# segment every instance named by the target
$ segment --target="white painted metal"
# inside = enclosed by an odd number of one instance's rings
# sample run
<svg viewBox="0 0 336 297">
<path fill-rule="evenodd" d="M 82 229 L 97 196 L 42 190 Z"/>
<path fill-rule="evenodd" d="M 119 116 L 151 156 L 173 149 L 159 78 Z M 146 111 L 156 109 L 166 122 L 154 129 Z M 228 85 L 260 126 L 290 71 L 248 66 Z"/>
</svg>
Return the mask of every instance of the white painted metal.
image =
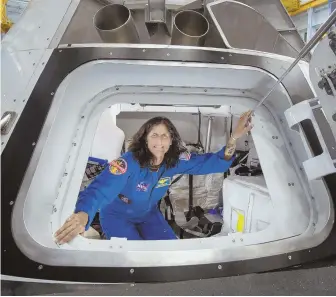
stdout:
<svg viewBox="0 0 336 297">
<path fill-rule="evenodd" d="M 56 93 L 51 112 L 48 116 L 47 123 L 54 122 L 50 130 L 49 124 L 45 126 L 14 209 L 13 233 L 20 248 L 40 262 L 56 265 L 115 266 L 144 266 L 197 264 L 220 260 L 225 261 L 259 257 L 291 251 L 319 244 L 330 230 L 327 218 L 318 235 L 314 233 L 315 207 L 310 198 L 309 184 L 300 170 L 292 148 L 288 144 L 288 126 L 282 126 L 272 107 L 261 107 L 254 120 L 256 126 L 252 134 L 266 178 L 266 182 L 272 199 L 279 202 L 275 221 L 285 220 L 292 223 L 290 229 L 275 223 L 257 235 L 254 233 L 196 240 L 182 240 L 171 243 L 165 242 L 134 242 L 116 238 L 111 241 L 91 240 L 78 237 L 72 242 L 59 248 L 53 241 L 52 234 L 73 210 L 92 141 L 101 114 L 110 104 L 135 102 L 151 104 L 161 102 L 192 105 L 201 104 L 232 106 L 232 114 L 239 114 L 255 104 L 254 98 L 260 99 L 260 92 L 265 93 L 274 80 L 265 72 L 247 67 L 233 67 L 229 65 L 197 64 L 190 64 L 155 62 L 150 63 L 125 61 L 123 62 L 101 61 L 86 64 L 77 69 L 63 81 Z M 290 102 L 286 97 L 286 91 L 273 93 L 283 105 L 283 109 L 276 110 L 281 114 L 283 110 L 290 107 Z M 48 246 L 53 256 L 38 251 L 41 246 Z M 318 197 L 325 201 L 324 207 L 330 203 L 329 197 L 322 193 Z M 16 212 L 23 208 L 24 218 Z M 142 76 L 129 76 L 140 71 Z M 271 242 L 283 238 L 281 244 Z M 298 154 L 305 155 L 304 147 Z M 66 119 L 67 129 L 62 129 Z M 222 249 L 222 253 L 217 253 L 218 247 Z M 75 96 L 81 100 L 70 100 Z M 20 237 L 15 236 L 20 229 Z M 232 236 L 237 239 L 232 243 Z M 39 220 L 32 219 L 38 215 Z M 114 71 L 119 75 L 111 75 Z M 48 169 L 48 177 L 44 174 Z M 135 82 L 139 86 L 132 86 Z M 294 182 L 294 186 L 287 185 Z M 99 250 L 99 257 L 95 256 Z M 278 138 L 272 139 L 275 134 Z M 198 88 L 201 83 L 203 88 Z"/>
<path fill-rule="evenodd" d="M 2 66 L 1 69 L 1 105 L 2 115 L 7 111 L 12 111 L 20 115 L 24 108 L 48 60 L 53 50 L 38 50 L 16 51 L 10 51 L 6 45 L 3 45 L 1 49 Z M 12 133 L 19 116 L 18 116 L 8 134 L 4 135 L 1 135 L 1 152 L 3 151 Z"/>
<path fill-rule="evenodd" d="M 311 121 L 322 148 L 323 153 L 317 156 L 313 156 L 311 153 L 309 159 L 303 162 L 303 166 L 309 180 L 317 179 L 329 174 L 336 172 L 335 164 L 336 160 L 333 161 L 329 153 L 322 134 L 316 121 L 311 107 L 308 101 L 303 101 L 293 106 L 285 111 L 285 116 L 287 121 L 290 128 L 299 132 L 300 128 L 299 123 L 307 119 Z M 300 137 L 303 137 L 302 133 Z"/>
<path fill-rule="evenodd" d="M 63 0 L 59 1 L 49 0 L 32 0 L 29 4 L 19 22 L 14 25 L 5 36 L 2 41 L 2 46 L 6 46 L 9 51 L 44 49 L 48 48 L 63 18 L 70 6 L 72 0 Z"/>
<path fill-rule="evenodd" d="M 285 202 L 281 201 L 272 200 L 270 196 L 263 176 L 251 177 L 232 176 L 224 180 L 223 189 L 223 214 L 224 226 L 221 232 L 235 233 L 240 231 L 238 227 L 242 228 L 242 233 L 254 233 L 263 231 L 271 225 L 279 223 L 286 225 L 286 228 L 291 228 L 292 226 L 286 224 L 290 221 L 275 222 L 274 214 L 276 217 L 277 207 Z M 238 226 L 239 222 L 239 216 L 242 220 L 241 226 Z"/>
<path fill-rule="evenodd" d="M 111 161 L 119 157 L 125 137 L 124 131 L 119 128 L 116 124 L 116 116 L 119 112 L 119 105 L 113 105 L 105 111 L 101 115 L 93 141 L 90 155 L 94 157 L 99 158 L 105 160 Z"/>
</svg>

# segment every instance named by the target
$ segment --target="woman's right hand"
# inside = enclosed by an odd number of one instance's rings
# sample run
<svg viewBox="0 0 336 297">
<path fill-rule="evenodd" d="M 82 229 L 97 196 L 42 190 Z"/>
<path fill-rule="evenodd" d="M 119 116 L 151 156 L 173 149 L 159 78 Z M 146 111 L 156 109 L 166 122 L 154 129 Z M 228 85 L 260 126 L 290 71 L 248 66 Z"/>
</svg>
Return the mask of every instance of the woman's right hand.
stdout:
<svg viewBox="0 0 336 297">
<path fill-rule="evenodd" d="M 70 241 L 78 235 L 84 232 L 85 231 L 85 227 L 88 221 L 88 214 L 84 212 L 77 212 L 79 213 L 72 214 L 66 221 L 63 225 L 55 234 L 55 239 L 58 244 L 62 244 L 66 243 Z"/>
</svg>

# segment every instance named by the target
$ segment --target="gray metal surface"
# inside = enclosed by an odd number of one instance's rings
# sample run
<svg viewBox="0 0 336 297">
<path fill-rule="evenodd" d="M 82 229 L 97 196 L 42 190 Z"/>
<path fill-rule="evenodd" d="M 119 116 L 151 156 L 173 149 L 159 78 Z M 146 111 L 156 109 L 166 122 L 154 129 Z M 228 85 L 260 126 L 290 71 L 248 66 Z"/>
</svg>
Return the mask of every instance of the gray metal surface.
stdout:
<svg viewBox="0 0 336 297">
<path fill-rule="evenodd" d="M 289 51 L 287 44 L 287 41 L 293 48 L 293 52 L 298 51 L 302 48 L 305 44 L 297 30 L 292 20 L 285 9 L 280 0 L 237 0 L 237 2 L 243 3 L 253 8 L 259 12 L 262 16 L 266 18 L 269 23 L 281 34 L 284 40 L 279 41 L 278 50 L 280 54 L 285 54 L 285 50 Z M 185 9 L 199 9 L 203 8 L 204 3 L 200 0 L 195 0 L 180 8 L 180 10 Z M 217 40 L 211 40 L 210 44 L 215 46 Z M 217 41 L 217 47 L 226 47 Z M 206 5 L 215 1 L 205 1 Z M 240 24 L 240 26 L 244 26 L 245 19 Z M 215 32 L 211 32 L 212 35 L 217 33 Z M 218 35 L 217 38 L 221 38 Z"/>
<path fill-rule="evenodd" d="M 297 57 L 297 52 L 283 37 L 267 20 L 264 16 L 254 9 L 247 5 L 238 2 L 227 0 L 220 0 L 208 4 L 206 7 L 211 18 L 211 21 L 217 29 L 226 46 L 230 48 L 234 48 L 249 49 L 280 54 L 292 57 Z"/>
<path fill-rule="evenodd" d="M 161 22 L 165 21 L 166 15 L 166 4 L 165 0 L 148 0 L 148 5 L 146 6 L 148 10 L 148 21 L 146 17 L 146 21 Z"/>
<path fill-rule="evenodd" d="M 172 15 L 170 11 L 166 8 L 166 4 L 165 0 L 148 0 L 148 4 L 144 7 L 145 15 L 145 22 L 149 35 L 152 36 L 160 32 L 162 35 L 166 34 L 170 36 L 172 28 Z"/>
<path fill-rule="evenodd" d="M 198 12 L 190 10 L 184 10 L 186 11 L 181 11 L 176 14 L 174 18 L 173 25 L 172 37 L 171 42 L 172 45 L 180 45 L 199 46 L 203 46 L 205 42 L 206 36 L 209 30 L 209 24 L 207 20 L 203 15 Z"/>
<path fill-rule="evenodd" d="M 308 296 L 321 295 L 334 296 L 336 293 L 336 266 L 320 268 L 267 273 L 203 280 L 199 280 L 157 284 L 120 284 L 100 285 L 78 284 L 51 284 L 35 283 L 3 281 L 1 291 L 2 295 L 32 295 L 75 296 L 79 295 L 90 296 L 90 295 L 101 296 L 109 295 L 114 296 L 212 296 L 275 296 L 279 295 L 294 296 Z"/>
<path fill-rule="evenodd" d="M 320 27 L 314 35 L 309 41 L 302 49 L 299 53 L 295 60 L 279 79 L 277 81 L 274 85 L 262 100 L 257 104 L 256 108 L 262 105 L 263 103 L 273 91 L 279 83 L 280 84 L 283 80 L 289 73 L 299 62 L 300 60 L 306 56 L 315 45 L 319 42 L 321 38 L 330 28 L 335 22 L 336 20 L 336 9 Z M 320 54 L 319 57 L 321 56 L 323 57 L 326 55 Z M 327 53 L 327 49 L 323 50 Z M 331 116 L 327 117 L 331 120 Z"/>
<path fill-rule="evenodd" d="M 113 43 L 139 43 L 139 37 L 132 17 L 131 12 L 128 8 L 120 4 L 112 4 L 102 7 L 95 15 L 93 21 L 96 29 L 101 38 L 104 42 Z"/>
<path fill-rule="evenodd" d="M 305 44 L 298 32 L 291 18 L 286 10 L 282 4 L 280 0 L 238 0 L 238 2 L 244 3 L 250 6 L 256 10 L 267 19 L 268 22 L 287 40 L 296 51 L 299 51 Z"/>
<path fill-rule="evenodd" d="M 64 33 L 57 44 L 77 44 L 98 43 L 103 42 L 93 24 L 93 18 L 95 14 L 104 5 L 92 0 L 81 0 L 78 5 L 78 7 Z M 141 10 L 132 10 L 132 16 L 140 39 L 140 43 L 149 44 L 170 44 L 170 38 L 165 29 L 159 26 L 153 30 L 153 34 L 150 35 L 145 20 L 145 9 Z M 171 17 L 167 19 L 167 25 L 170 29 L 172 22 Z"/>
<path fill-rule="evenodd" d="M 262 34 L 267 34 L 268 39 L 270 36 L 269 31 L 274 32 L 274 28 L 280 32 L 276 45 L 275 51 L 280 54 L 292 56 L 294 57 L 304 44 L 291 19 L 279 0 L 242 0 L 238 2 L 245 3 L 258 11 L 262 16 L 266 18 L 273 28 L 269 28 Z M 170 35 L 172 24 L 172 18 L 176 14 L 176 10 L 166 10 L 166 23 L 152 22 L 146 21 L 146 7 L 147 1 L 142 1 L 135 2 L 130 0 L 123 2 L 125 6 L 132 9 L 132 14 L 140 39 L 140 43 L 151 44 L 170 44 L 171 40 Z M 90 0 L 81 0 L 75 13 L 66 31 L 60 40 L 59 44 L 92 43 L 102 42 L 92 23 L 92 19 L 94 15 L 102 5 L 96 1 Z M 211 21 L 210 26 L 205 43 L 205 46 L 224 48 L 226 47 L 217 29 Z M 202 8 L 202 3 L 199 1 L 194 5 L 192 3 L 185 6 L 185 9 L 191 9 Z M 259 46 L 265 46 L 265 42 L 269 45 L 271 41 L 266 38 L 262 37 L 263 41 L 259 41 Z M 236 26 L 232 34 L 236 34 Z M 230 14 L 230 20 L 235 19 Z M 210 16 L 206 14 L 209 22 Z M 288 41 L 292 46 L 288 47 Z M 248 21 L 244 18 L 242 22 Z M 240 21 L 239 26 L 243 26 Z"/>
</svg>

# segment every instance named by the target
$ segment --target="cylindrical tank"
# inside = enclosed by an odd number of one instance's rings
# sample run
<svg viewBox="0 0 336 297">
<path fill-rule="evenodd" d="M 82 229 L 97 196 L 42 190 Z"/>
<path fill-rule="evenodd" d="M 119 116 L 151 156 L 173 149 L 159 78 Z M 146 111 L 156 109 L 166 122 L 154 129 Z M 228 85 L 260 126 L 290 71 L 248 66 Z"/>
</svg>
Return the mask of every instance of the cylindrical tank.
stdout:
<svg viewBox="0 0 336 297">
<path fill-rule="evenodd" d="M 95 15 L 93 21 L 95 27 L 99 34 L 101 38 L 104 42 L 113 43 L 139 43 L 139 38 L 137 30 L 132 17 L 131 12 L 128 8 L 123 5 L 119 4 L 113 4 L 102 7 Z"/>
<path fill-rule="evenodd" d="M 177 13 L 174 19 L 172 35 L 171 42 L 172 45 L 179 45 L 200 46 L 204 46 L 205 38 L 209 30 L 209 24 L 206 18 L 202 14 L 195 11 L 189 10 L 184 10 Z"/>
</svg>

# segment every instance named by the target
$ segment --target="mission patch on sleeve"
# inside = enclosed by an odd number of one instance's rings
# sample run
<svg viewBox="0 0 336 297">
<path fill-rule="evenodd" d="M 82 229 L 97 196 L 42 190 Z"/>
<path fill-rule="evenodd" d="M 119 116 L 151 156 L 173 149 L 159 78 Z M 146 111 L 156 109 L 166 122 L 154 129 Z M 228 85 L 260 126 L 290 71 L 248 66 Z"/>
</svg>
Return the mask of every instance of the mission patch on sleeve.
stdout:
<svg viewBox="0 0 336 297">
<path fill-rule="evenodd" d="M 192 155 L 188 152 L 184 152 L 180 154 L 179 159 L 182 160 L 186 161 L 190 160 L 191 156 Z"/>
<path fill-rule="evenodd" d="M 127 172 L 127 164 L 126 160 L 122 158 L 118 158 L 110 163 L 109 169 L 112 174 L 117 175 L 121 175 Z"/>
</svg>

